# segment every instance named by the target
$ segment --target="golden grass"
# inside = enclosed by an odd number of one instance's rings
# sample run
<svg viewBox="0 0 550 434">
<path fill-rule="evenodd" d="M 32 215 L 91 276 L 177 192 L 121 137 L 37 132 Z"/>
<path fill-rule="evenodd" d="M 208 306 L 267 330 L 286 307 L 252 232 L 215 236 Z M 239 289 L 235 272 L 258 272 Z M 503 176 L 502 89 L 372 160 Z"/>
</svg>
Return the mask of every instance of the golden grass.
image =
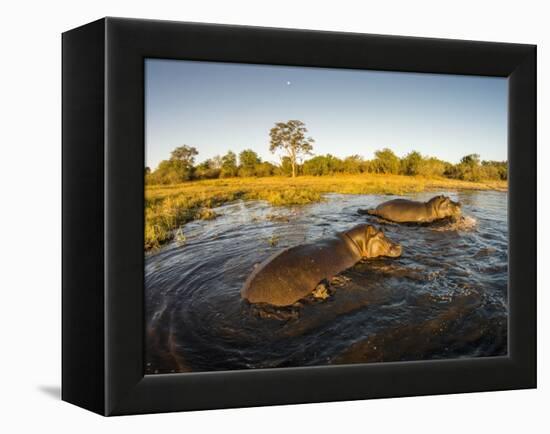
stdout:
<svg viewBox="0 0 550 434">
<path fill-rule="evenodd" d="M 264 200 L 275 206 L 308 204 L 322 200 L 322 195 L 328 193 L 359 194 L 402 194 L 434 190 L 492 190 L 507 191 L 507 181 L 470 182 L 443 178 L 431 178 L 378 174 L 359 174 L 357 175 L 340 175 L 316 177 L 310 176 L 301 176 L 296 178 L 280 177 L 252 178 L 234 178 L 194 181 L 173 185 L 146 186 L 145 196 L 146 200 L 145 219 L 145 249 L 149 250 L 157 248 L 174 237 L 175 230 L 191 220 L 216 218 L 211 208 L 239 199 L 248 200 Z"/>
</svg>

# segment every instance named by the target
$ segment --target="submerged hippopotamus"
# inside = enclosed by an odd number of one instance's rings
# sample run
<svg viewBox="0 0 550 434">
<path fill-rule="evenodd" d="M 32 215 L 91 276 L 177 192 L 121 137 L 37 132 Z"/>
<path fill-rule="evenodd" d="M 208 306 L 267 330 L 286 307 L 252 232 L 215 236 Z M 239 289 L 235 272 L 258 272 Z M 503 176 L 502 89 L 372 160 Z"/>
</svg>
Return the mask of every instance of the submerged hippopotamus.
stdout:
<svg viewBox="0 0 550 434">
<path fill-rule="evenodd" d="M 348 231 L 337 234 L 331 238 L 325 239 L 309 244 L 300 245 L 286 249 L 269 258 L 258 266 L 247 279 L 241 290 L 241 296 L 251 303 L 265 303 L 277 306 L 286 306 L 291 305 L 313 292 L 317 285 L 325 279 L 330 279 L 339 273 L 351 267 L 364 258 L 373 258 L 381 256 L 396 257 L 401 256 L 401 246 L 392 242 L 379 230 L 370 225 L 363 224 L 355 227 Z"/>
<path fill-rule="evenodd" d="M 383 218 L 387 220 L 399 223 L 429 223 L 449 217 L 456 218 L 460 217 L 461 213 L 461 204 L 458 202 L 454 202 L 448 197 L 442 195 L 434 197 L 427 202 L 420 202 L 403 199 L 390 200 L 379 205 L 374 209 L 367 209 L 365 213 Z"/>
</svg>

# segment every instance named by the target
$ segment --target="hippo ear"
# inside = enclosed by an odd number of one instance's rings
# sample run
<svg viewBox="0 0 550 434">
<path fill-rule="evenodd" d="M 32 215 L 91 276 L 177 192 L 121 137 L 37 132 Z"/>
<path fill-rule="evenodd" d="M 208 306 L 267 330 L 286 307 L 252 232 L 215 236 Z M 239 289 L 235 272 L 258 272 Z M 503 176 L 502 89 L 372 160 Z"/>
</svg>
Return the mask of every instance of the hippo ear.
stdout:
<svg viewBox="0 0 550 434">
<path fill-rule="evenodd" d="M 445 206 L 447 203 L 447 198 L 446 198 L 443 196 L 441 196 L 437 202 L 437 206 L 440 207 Z"/>
<path fill-rule="evenodd" d="M 368 225 L 366 231 L 366 235 L 367 239 L 369 239 L 376 235 L 378 232 L 378 231 L 374 226 Z"/>
<path fill-rule="evenodd" d="M 433 197 L 428 201 L 430 204 L 434 204 L 436 206 L 438 206 L 442 201 L 443 197 L 442 195 L 438 195 Z"/>
</svg>

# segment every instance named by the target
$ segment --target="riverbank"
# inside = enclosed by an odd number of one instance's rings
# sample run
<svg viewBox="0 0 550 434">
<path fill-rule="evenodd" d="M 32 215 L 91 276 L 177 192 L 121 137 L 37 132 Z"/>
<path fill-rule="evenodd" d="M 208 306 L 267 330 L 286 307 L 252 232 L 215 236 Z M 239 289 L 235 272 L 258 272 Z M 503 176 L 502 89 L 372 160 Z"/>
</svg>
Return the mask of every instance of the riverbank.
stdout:
<svg viewBox="0 0 550 434">
<path fill-rule="evenodd" d="M 323 194 L 330 193 L 353 194 L 383 194 L 402 195 L 416 192 L 442 190 L 486 190 L 507 191 L 507 181 L 492 181 L 470 182 L 444 178 L 432 178 L 379 174 L 359 174 L 357 175 L 340 175 L 316 177 L 312 176 L 301 176 L 296 178 L 282 177 L 250 178 L 234 178 L 194 181 L 173 185 L 147 185 L 145 193 L 145 250 L 155 249 L 174 238 L 176 229 L 187 222 L 194 220 L 216 218 L 212 208 L 234 200 L 265 200 L 275 206 L 308 204 L 322 200 Z"/>
</svg>

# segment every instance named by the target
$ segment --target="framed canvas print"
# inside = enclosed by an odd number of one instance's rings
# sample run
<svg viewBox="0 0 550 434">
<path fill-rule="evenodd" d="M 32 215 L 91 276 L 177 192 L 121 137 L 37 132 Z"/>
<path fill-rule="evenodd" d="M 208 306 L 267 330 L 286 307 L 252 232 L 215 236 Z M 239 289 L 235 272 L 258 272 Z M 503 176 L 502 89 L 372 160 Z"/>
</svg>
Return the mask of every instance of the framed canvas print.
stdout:
<svg viewBox="0 0 550 434">
<path fill-rule="evenodd" d="M 528 388 L 536 387 L 536 46 L 527 45 L 106 18 L 63 33 L 63 399 L 103 415 L 112 415 Z"/>
</svg>

